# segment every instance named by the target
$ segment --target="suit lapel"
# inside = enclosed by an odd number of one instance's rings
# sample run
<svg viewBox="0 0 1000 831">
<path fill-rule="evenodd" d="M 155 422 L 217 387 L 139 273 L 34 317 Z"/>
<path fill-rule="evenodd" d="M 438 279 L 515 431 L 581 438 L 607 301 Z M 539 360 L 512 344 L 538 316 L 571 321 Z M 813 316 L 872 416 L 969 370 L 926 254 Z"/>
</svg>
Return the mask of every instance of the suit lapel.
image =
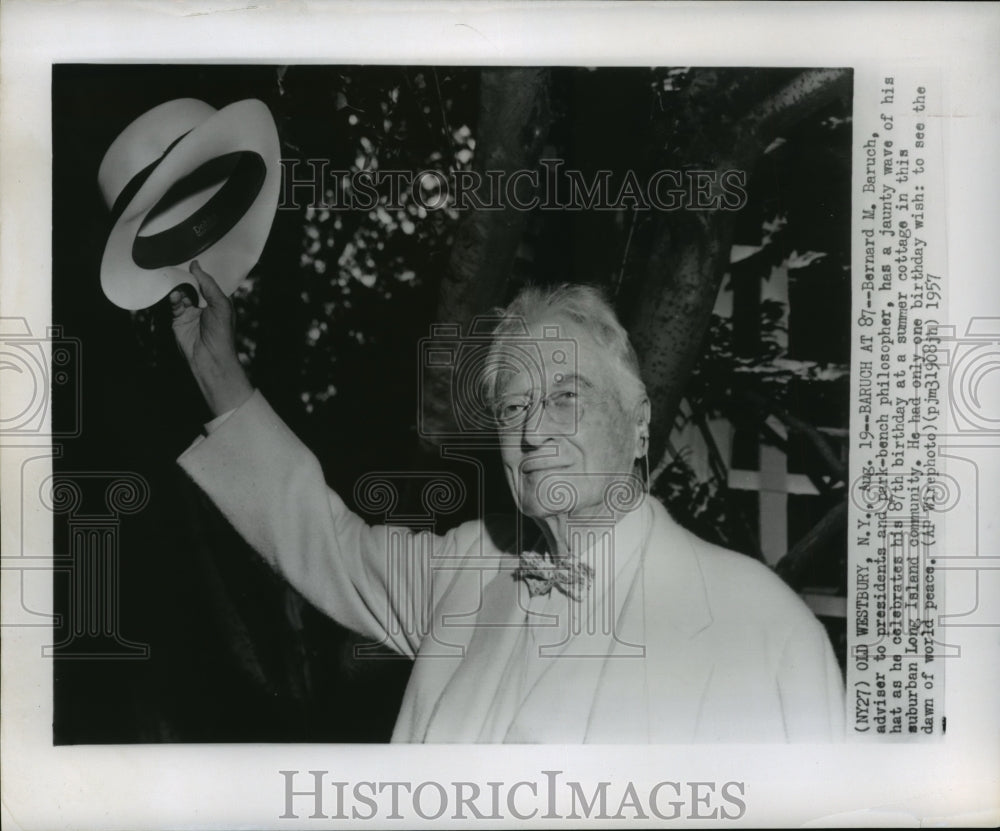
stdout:
<svg viewBox="0 0 1000 831">
<path fill-rule="evenodd" d="M 450 663 L 451 673 L 443 687 L 432 712 L 428 714 L 425 741 L 473 742 L 482 740 L 481 734 L 498 691 L 504 687 L 511 657 L 516 651 L 514 644 L 524 633 L 523 611 L 518 604 L 518 585 L 511 580 L 509 571 L 503 570 L 488 583 L 483 591 L 481 606 L 475 619 L 468 621 L 472 631 L 463 659 Z"/>
<path fill-rule="evenodd" d="M 713 622 L 704 581 L 695 550 L 697 540 L 675 523 L 656 499 L 649 499 L 654 519 L 649 541 L 642 555 L 642 565 L 626 599 L 618 623 L 623 639 L 646 646 L 645 660 L 607 659 L 588 728 L 588 742 L 689 742 L 695 738 L 700 707 L 713 670 L 713 661 L 707 656 L 697 636 Z M 620 714 L 630 713 L 627 725 Z"/>
</svg>

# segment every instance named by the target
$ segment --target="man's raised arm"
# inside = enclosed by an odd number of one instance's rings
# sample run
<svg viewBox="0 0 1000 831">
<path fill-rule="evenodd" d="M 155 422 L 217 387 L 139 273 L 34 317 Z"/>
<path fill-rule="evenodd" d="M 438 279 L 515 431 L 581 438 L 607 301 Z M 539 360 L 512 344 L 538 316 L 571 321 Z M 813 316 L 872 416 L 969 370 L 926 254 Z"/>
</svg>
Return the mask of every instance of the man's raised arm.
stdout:
<svg viewBox="0 0 1000 831">
<path fill-rule="evenodd" d="M 431 558 L 456 545 L 454 531 L 443 537 L 382 526 L 370 526 L 348 509 L 339 496 L 327 487 L 319 463 L 251 385 L 236 356 L 232 307 L 212 277 L 194 263 L 191 268 L 207 304 L 199 308 L 179 290 L 171 294 L 175 337 L 213 414 L 228 417 L 180 456 L 179 463 L 248 542 L 314 604 L 343 625 L 412 658 L 429 626 L 427 608 L 431 593 Z"/>
</svg>

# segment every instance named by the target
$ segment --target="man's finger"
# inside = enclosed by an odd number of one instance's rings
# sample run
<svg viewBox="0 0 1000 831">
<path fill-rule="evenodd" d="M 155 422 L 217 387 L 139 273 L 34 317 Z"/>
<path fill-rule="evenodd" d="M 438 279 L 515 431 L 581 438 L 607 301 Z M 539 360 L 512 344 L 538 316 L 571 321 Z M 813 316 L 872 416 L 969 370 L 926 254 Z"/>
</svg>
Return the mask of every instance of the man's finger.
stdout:
<svg viewBox="0 0 1000 831">
<path fill-rule="evenodd" d="M 168 295 L 172 314 L 175 318 L 183 314 L 185 310 L 192 307 L 192 302 L 188 294 L 180 289 L 175 289 Z"/>
<path fill-rule="evenodd" d="M 197 280 L 202 294 L 208 304 L 215 306 L 220 303 L 226 303 L 228 300 L 212 276 L 203 270 L 196 260 L 191 263 L 190 270 Z"/>
</svg>

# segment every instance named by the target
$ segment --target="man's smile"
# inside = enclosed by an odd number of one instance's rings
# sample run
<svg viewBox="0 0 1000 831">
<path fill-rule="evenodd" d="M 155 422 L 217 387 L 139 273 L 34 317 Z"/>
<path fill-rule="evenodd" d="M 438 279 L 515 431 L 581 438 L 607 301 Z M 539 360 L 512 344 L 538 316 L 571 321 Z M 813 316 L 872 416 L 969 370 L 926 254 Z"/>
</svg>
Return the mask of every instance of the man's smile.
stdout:
<svg viewBox="0 0 1000 831">
<path fill-rule="evenodd" d="M 520 464 L 520 471 L 522 475 L 528 475 L 546 472 L 551 470 L 564 469 L 570 467 L 567 462 L 558 460 L 556 457 L 548 456 L 535 459 L 530 458 Z"/>
</svg>

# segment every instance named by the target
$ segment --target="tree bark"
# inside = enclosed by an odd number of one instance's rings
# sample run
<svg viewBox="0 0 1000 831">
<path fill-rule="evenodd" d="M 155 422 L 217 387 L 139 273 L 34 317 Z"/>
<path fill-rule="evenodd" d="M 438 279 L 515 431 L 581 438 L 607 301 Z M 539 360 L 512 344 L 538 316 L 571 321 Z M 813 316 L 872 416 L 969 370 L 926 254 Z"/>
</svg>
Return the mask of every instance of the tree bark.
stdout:
<svg viewBox="0 0 1000 831">
<path fill-rule="evenodd" d="M 549 70 L 534 68 L 496 68 L 482 70 L 480 101 L 474 169 L 481 176 L 481 184 L 475 193 L 482 204 L 507 200 L 490 193 L 491 185 L 486 171 L 502 171 L 505 181 L 515 170 L 536 170 L 550 125 Z M 504 203 L 502 210 L 466 210 L 458 226 L 449 261 L 441 282 L 435 318 L 439 323 L 456 325 L 460 333 L 467 334 L 474 317 L 487 313 L 503 301 L 509 275 L 529 214 Z M 422 368 L 422 440 L 437 444 L 438 437 L 455 430 L 453 407 L 463 405 L 455 399 L 452 383 L 454 374 L 452 368 Z"/>
<path fill-rule="evenodd" d="M 549 70 L 530 68 L 482 70 L 480 110 L 474 169 L 484 178 L 477 194 L 484 203 L 490 200 L 491 183 L 486 179 L 486 171 L 503 171 L 506 177 L 518 170 L 536 170 L 550 125 Z M 436 318 L 442 322 L 468 324 L 475 315 L 484 313 L 502 301 L 508 277 L 528 216 L 528 212 L 505 205 L 502 210 L 468 210 L 460 222 L 440 291 Z"/>
<path fill-rule="evenodd" d="M 726 214 L 707 214 L 663 215 L 655 221 L 653 248 L 645 264 L 642 294 L 644 302 L 639 303 L 629 328 L 638 355 L 653 413 L 650 454 L 658 458 L 670 433 L 683 393 L 685 382 L 699 354 L 721 280 L 727 267 L 732 228 Z"/>
<path fill-rule="evenodd" d="M 638 289 L 634 312 L 628 317 L 630 333 L 638 354 L 653 411 L 651 454 L 658 458 L 669 435 L 684 391 L 685 382 L 700 352 L 721 281 L 728 269 L 735 214 L 724 210 L 660 212 L 652 221 L 650 250 L 637 281 Z M 720 173 L 730 170 L 752 170 L 768 146 L 782 132 L 850 88 L 851 70 L 810 70 L 801 73 L 748 108 L 745 115 L 734 119 L 726 112 L 718 112 L 719 123 L 729 125 L 717 131 L 706 145 L 702 129 L 680 152 L 674 148 L 670 163 Z M 723 101 L 729 109 L 733 103 L 719 93 L 727 77 L 710 71 L 704 82 L 691 86 L 692 92 L 678 105 L 699 111 L 703 119 L 712 117 L 711 107 L 698 102 L 699 96 Z"/>
</svg>

